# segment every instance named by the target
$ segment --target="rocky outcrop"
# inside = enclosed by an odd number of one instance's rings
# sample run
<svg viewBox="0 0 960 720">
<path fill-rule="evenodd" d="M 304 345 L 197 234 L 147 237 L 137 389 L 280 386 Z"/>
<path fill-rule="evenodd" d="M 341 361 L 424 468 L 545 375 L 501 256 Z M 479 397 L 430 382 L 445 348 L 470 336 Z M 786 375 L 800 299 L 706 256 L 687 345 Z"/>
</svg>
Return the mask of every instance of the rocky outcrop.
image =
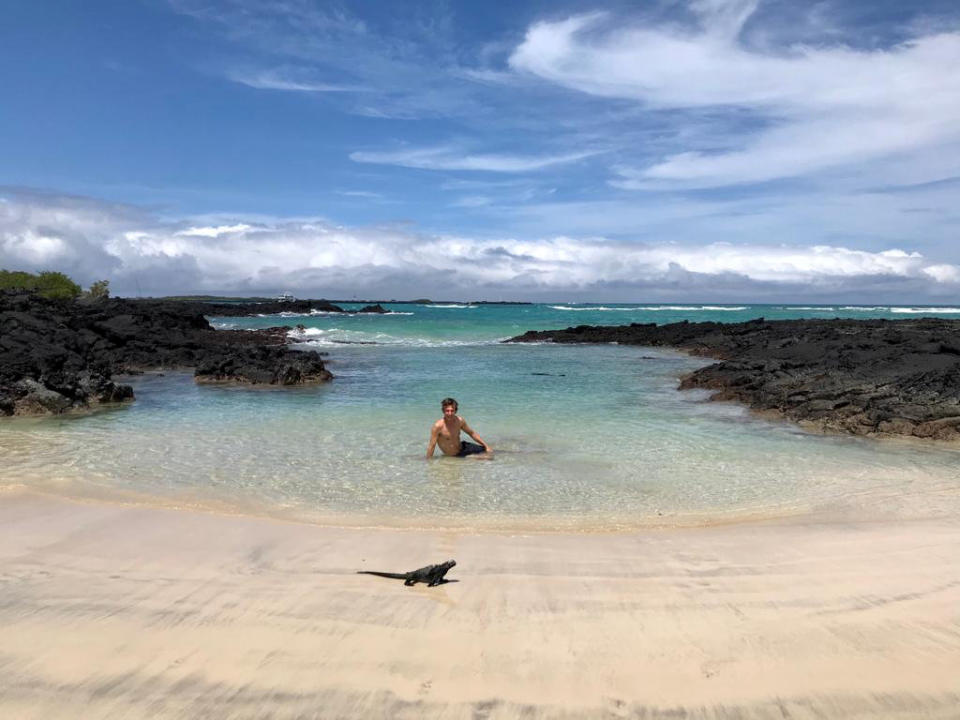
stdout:
<svg viewBox="0 0 960 720">
<path fill-rule="evenodd" d="M 286 385 L 321 382 L 331 379 L 319 353 L 299 351 L 288 348 L 287 327 L 250 331 L 213 330 L 200 310 L 177 302 L 115 299 L 92 303 L 47 300 L 28 293 L 0 293 L 0 415 L 21 415 L 61 413 L 134 399 L 130 386 L 113 382 L 112 375 L 159 369 L 194 369 L 197 382 L 225 382 L 264 383 Z"/>
<path fill-rule="evenodd" d="M 132 387 L 115 383 L 98 372 L 83 371 L 75 376 L 66 375 L 67 382 L 59 382 L 51 377 L 42 375 L 40 380 L 29 377 L 22 378 L 0 388 L 0 415 L 31 415 L 58 414 L 81 408 L 89 408 L 106 403 L 118 403 L 133 399 Z M 45 380 L 49 385 L 44 384 L 41 380 Z"/>
<path fill-rule="evenodd" d="M 579 326 L 556 331 L 528 332 L 507 342 L 614 343 L 648 346 L 667 346 L 722 360 L 683 377 L 679 387 L 712 389 L 712 400 L 736 400 L 756 410 L 770 412 L 819 430 L 864 435 L 904 435 L 954 441 L 960 440 L 960 321 L 935 319 L 887 320 L 787 320 L 766 322 L 761 319 L 735 324 L 712 323 L 636 324 L 625 326 Z"/>
<path fill-rule="evenodd" d="M 264 384 L 289 386 L 323 382 L 332 379 L 318 353 L 291 351 L 282 347 L 262 346 L 238 351 L 211 354 L 199 363 L 195 370 L 195 378 L 198 383 L 210 384 L 215 383 Z"/>
</svg>

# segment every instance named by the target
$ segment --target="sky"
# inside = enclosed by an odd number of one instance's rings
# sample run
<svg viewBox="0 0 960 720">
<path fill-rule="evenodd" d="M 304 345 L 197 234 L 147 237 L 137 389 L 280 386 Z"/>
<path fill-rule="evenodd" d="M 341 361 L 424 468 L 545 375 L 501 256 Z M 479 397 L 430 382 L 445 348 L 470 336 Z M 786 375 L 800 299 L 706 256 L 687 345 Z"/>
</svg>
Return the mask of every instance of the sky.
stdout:
<svg viewBox="0 0 960 720">
<path fill-rule="evenodd" d="M 114 295 L 215 294 L 382 299 L 427 297 L 463 300 L 960 303 L 960 7 L 955 0 L 844 0 L 799 3 L 792 0 L 433 2 L 270 0 L 46 0 L 6 4 L 0 28 L 0 269 L 65 271 L 82 284 L 108 278 Z"/>
</svg>

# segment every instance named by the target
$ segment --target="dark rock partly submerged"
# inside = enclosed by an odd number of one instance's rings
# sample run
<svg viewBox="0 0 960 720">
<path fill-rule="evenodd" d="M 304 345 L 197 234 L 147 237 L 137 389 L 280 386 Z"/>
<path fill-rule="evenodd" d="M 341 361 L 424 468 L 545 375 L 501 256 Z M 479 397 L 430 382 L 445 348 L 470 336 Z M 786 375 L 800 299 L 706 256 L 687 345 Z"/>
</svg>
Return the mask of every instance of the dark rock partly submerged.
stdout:
<svg viewBox="0 0 960 720">
<path fill-rule="evenodd" d="M 114 299 L 93 303 L 47 300 L 28 293 L 0 293 L 0 415 L 23 415 L 59 413 L 85 409 L 104 403 L 120 402 L 133 399 L 131 387 L 113 382 L 112 375 L 159 369 L 194 369 L 197 382 L 212 382 L 286 385 L 323 382 L 332 378 L 318 353 L 289 349 L 286 327 L 252 331 L 214 330 L 205 318 L 202 304 L 163 301 Z"/>
<path fill-rule="evenodd" d="M 711 399 L 740 401 L 755 410 L 768 411 L 820 430 L 861 435 L 902 435 L 955 441 L 960 440 L 960 321 L 927 318 L 904 320 L 785 320 L 765 322 L 762 318 L 743 323 L 712 323 L 635 324 L 624 326 L 578 326 L 555 331 L 531 331 L 506 342 L 609 343 L 672 347 L 722 361 L 691 373 L 681 380 L 680 388 L 706 388 L 714 391 Z"/>
</svg>

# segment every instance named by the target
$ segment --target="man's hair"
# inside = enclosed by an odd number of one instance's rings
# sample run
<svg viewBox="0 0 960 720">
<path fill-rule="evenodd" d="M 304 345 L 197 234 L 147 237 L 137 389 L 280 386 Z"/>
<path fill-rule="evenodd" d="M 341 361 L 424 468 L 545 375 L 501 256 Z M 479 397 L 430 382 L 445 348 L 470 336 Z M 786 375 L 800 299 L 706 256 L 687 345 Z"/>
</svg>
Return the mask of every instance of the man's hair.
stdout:
<svg viewBox="0 0 960 720">
<path fill-rule="evenodd" d="M 458 404 L 456 400 L 451 397 L 446 397 L 441 402 L 441 408 L 445 408 L 448 406 L 453 406 L 454 410 L 458 410 Z"/>
</svg>

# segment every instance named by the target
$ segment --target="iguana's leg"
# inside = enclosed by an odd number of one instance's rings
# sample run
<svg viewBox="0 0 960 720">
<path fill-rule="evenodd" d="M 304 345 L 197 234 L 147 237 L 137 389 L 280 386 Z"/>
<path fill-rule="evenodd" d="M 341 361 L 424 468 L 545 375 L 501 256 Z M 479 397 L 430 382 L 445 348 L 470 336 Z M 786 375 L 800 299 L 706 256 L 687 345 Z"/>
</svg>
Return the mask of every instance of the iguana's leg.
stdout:
<svg viewBox="0 0 960 720">
<path fill-rule="evenodd" d="M 409 578 L 405 580 L 404 585 L 407 586 L 411 586 L 415 585 L 415 580 L 411 578 Z"/>
</svg>

